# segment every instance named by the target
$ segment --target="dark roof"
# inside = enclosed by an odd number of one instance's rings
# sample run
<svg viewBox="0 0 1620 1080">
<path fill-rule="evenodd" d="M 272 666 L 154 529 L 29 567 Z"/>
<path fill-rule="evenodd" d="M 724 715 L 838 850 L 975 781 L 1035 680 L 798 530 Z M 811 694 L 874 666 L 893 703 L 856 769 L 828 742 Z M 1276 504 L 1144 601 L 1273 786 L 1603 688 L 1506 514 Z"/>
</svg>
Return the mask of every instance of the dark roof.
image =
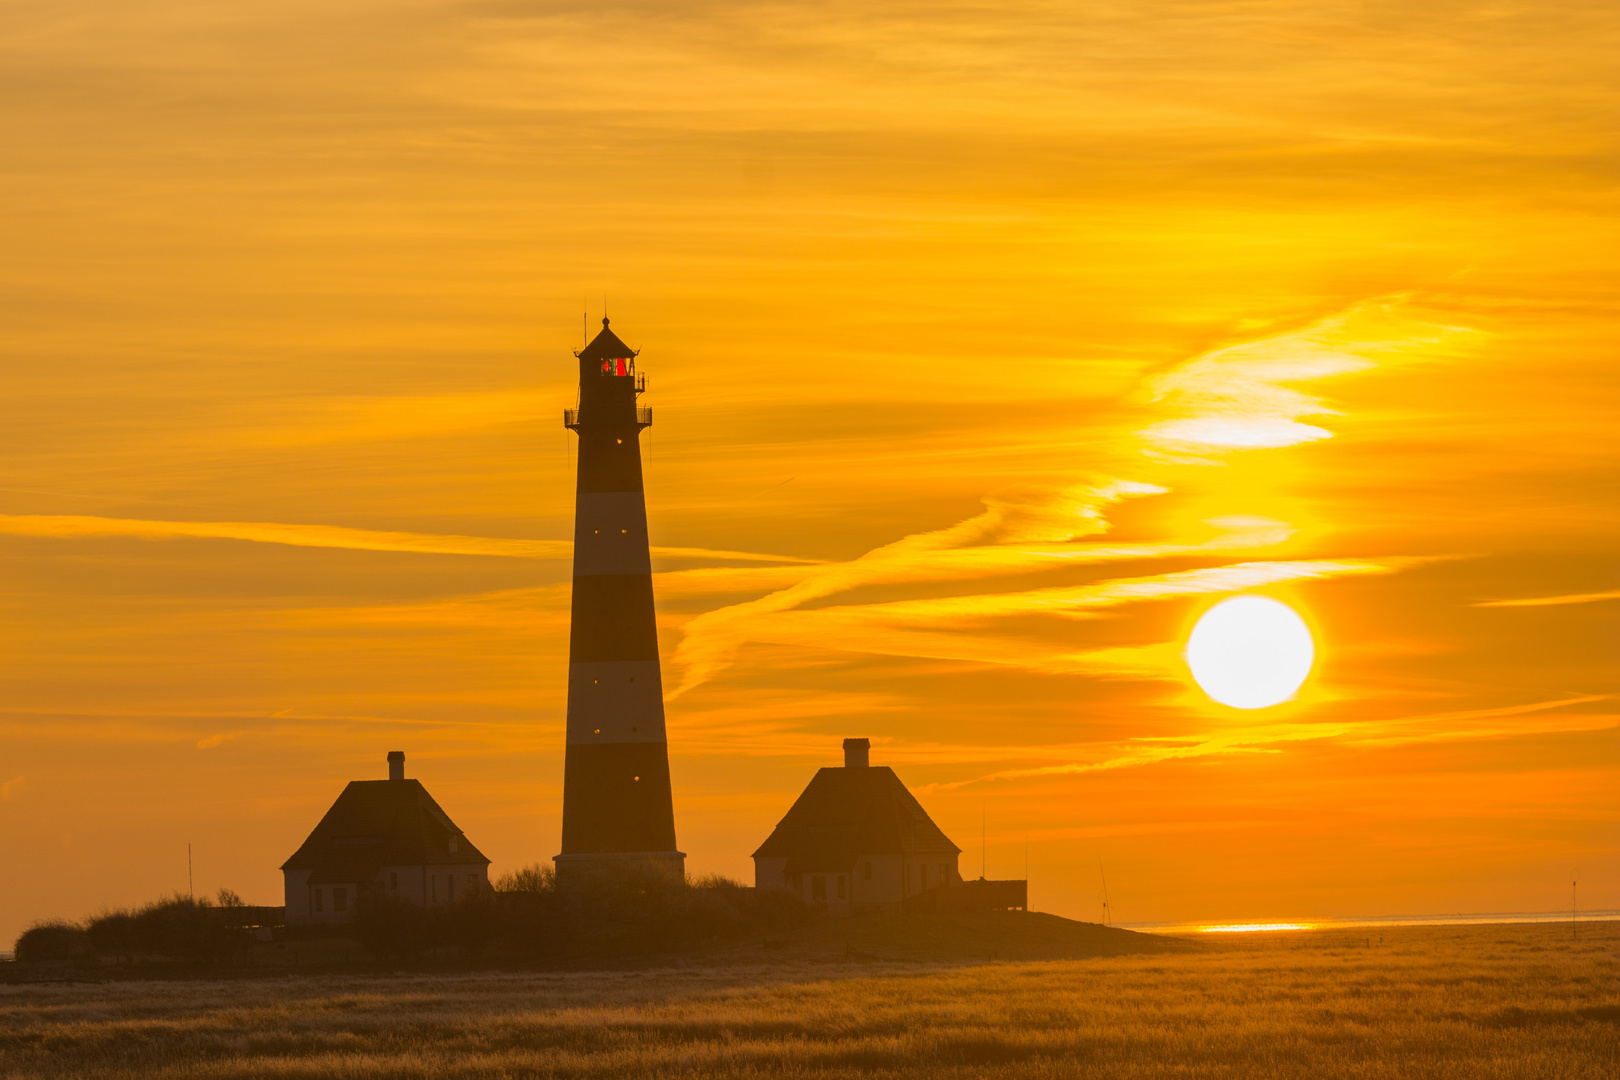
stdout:
<svg viewBox="0 0 1620 1080">
<path fill-rule="evenodd" d="M 487 865 L 491 861 L 473 846 L 416 779 L 351 781 L 298 850 L 283 864 L 282 869 L 310 869 L 312 883 L 373 881 L 382 867 L 480 863 Z M 449 851 L 452 837 L 456 839 L 456 852 Z"/>
<path fill-rule="evenodd" d="M 624 358 L 628 359 L 636 356 L 636 352 L 623 343 L 608 327 L 610 322 L 605 316 L 602 321 L 603 328 L 593 340 L 582 350 L 576 354 L 581 361 L 593 361 Z"/>
<path fill-rule="evenodd" d="M 822 767 L 762 846 L 753 854 L 755 858 L 786 858 L 788 875 L 809 871 L 849 869 L 862 856 L 896 854 L 959 852 L 888 766 L 866 767 Z"/>
</svg>

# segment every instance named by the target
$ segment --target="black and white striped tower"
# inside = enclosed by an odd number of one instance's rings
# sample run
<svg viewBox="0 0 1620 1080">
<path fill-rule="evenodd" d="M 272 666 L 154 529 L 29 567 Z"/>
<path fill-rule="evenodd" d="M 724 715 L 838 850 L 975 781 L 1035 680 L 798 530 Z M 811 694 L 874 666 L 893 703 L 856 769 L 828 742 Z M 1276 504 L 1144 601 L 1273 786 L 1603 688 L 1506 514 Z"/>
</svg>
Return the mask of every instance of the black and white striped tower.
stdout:
<svg viewBox="0 0 1620 1080">
<path fill-rule="evenodd" d="M 605 316 L 602 330 L 579 354 L 580 383 L 578 409 L 565 411 L 565 424 L 579 436 L 562 844 L 556 863 L 560 883 L 612 871 L 657 872 L 684 879 L 684 855 L 676 847 L 639 439 L 639 432 L 651 424 L 650 409 L 637 407 L 646 379 L 635 371 L 635 354 L 611 331 Z"/>
</svg>

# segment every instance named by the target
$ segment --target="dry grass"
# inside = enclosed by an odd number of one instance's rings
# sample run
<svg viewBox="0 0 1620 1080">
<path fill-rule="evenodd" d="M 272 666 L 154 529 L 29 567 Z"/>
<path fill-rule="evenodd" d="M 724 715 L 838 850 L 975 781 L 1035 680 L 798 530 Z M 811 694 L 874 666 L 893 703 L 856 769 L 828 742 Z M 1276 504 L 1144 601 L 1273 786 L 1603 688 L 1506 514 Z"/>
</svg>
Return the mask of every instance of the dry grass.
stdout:
<svg viewBox="0 0 1620 1080">
<path fill-rule="evenodd" d="M 876 1073 L 901 1076 L 1298 1077 L 1613 1077 L 1620 1073 L 1620 924 L 1589 924 L 1574 942 L 1567 927 L 1508 926 L 1394 929 L 1372 932 L 1316 932 L 1223 940 L 1208 950 L 1070 961 L 962 965 L 826 962 L 602 973 L 284 977 L 239 980 L 14 986 L 0 989 L 0 1075 L 100 1077 L 599 1076 L 825 1076 Z"/>
</svg>

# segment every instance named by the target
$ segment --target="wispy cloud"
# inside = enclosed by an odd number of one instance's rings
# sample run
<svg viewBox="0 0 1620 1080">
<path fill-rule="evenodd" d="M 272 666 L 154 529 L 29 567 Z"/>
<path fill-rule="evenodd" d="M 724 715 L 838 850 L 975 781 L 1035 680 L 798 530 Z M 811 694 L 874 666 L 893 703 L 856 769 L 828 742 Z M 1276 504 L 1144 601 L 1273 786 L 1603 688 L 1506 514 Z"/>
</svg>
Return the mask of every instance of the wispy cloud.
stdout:
<svg viewBox="0 0 1620 1080">
<path fill-rule="evenodd" d="M 1513 599 L 1504 599 L 1478 602 L 1472 606 L 1492 608 L 1528 607 L 1556 606 L 1589 603 L 1620 599 L 1620 589 L 1600 592 Z"/>
<path fill-rule="evenodd" d="M 671 712 L 669 719 L 671 742 L 682 754 L 825 758 L 830 740 L 818 730 L 811 730 L 814 721 L 857 716 L 863 718 L 908 710 L 909 704 L 901 697 L 868 692 L 785 690 L 764 688 L 741 688 L 720 701 L 701 708 L 685 708 Z"/>
<path fill-rule="evenodd" d="M 1274 522 L 1238 518 L 1225 521 L 1228 530 L 1200 544 L 1019 544 L 948 546 L 953 540 L 981 540 L 1006 523 L 1005 511 L 994 503 L 983 514 L 945 530 L 910 537 L 851 561 L 811 569 L 800 582 L 755 600 L 705 613 L 689 621 L 674 660 L 686 667 L 673 699 L 697 686 L 731 663 L 738 647 L 750 640 L 884 654 L 1005 664 L 1043 671 L 1168 675 L 1173 667 L 1162 647 L 1063 651 L 972 630 L 990 620 L 1041 614 L 1095 619 L 1102 609 L 1149 600 L 1251 589 L 1288 581 L 1392 572 L 1414 562 L 1406 558 L 1256 562 L 1054 588 L 803 609 L 809 602 L 864 585 L 976 579 L 1050 569 L 1060 562 L 1074 564 L 1156 559 L 1264 547 L 1286 541 L 1290 530 Z M 1098 504 L 1152 492 L 1120 487 L 1089 492 Z M 1096 504 L 1087 504 L 1082 516 L 1094 530 Z"/>
<path fill-rule="evenodd" d="M 572 541 L 515 539 L 355 529 L 347 527 L 259 522 L 199 522 L 70 515 L 0 515 L 0 534 L 65 539 L 104 537 L 126 537 L 153 540 L 188 538 L 227 539 L 294 546 L 368 551 L 557 560 L 572 558 Z M 662 558 L 771 562 L 812 565 L 818 561 L 796 557 L 701 548 L 653 546 L 652 555 Z"/>
<path fill-rule="evenodd" d="M 743 642 L 764 641 L 896 655 L 1012 664 L 1047 671 L 1129 674 L 1181 673 L 1174 649 L 1159 643 L 1066 652 L 986 630 L 988 621 L 1042 613 L 1094 619 L 1102 609 L 1160 598 L 1256 588 L 1277 582 L 1392 571 L 1412 563 L 1401 559 L 1254 562 L 1060 588 L 991 593 L 970 583 L 1082 564 L 1263 551 L 1286 542 L 1294 530 L 1285 522 L 1231 516 L 1206 522 L 1218 535 L 1192 542 L 1186 529 L 1161 541 L 1107 544 L 1083 539 L 1108 531 L 1110 508 L 1127 499 L 1169 493 L 1166 486 L 1118 478 L 1082 487 L 987 499 L 985 512 L 950 527 L 906 537 L 852 560 L 818 567 L 791 585 L 754 600 L 705 613 L 690 620 L 674 660 L 685 667 L 674 698 L 701 684 L 729 665 Z M 1326 401 L 1293 386 L 1417 356 L 1459 330 L 1414 318 L 1404 310 L 1406 297 L 1367 300 L 1303 328 L 1202 353 L 1141 384 L 1158 421 L 1123 435 L 1128 454 L 1141 449 L 1162 465 L 1210 465 L 1237 451 L 1284 447 L 1332 436 L 1329 430 L 1302 420 L 1336 414 Z M 946 581 L 968 582 L 961 596 L 811 608 L 812 603 L 851 589 Z"/>
<path fill-rule="evenodd" d="M 1391 746 L 1416 742 L 1453 741 L 1555 731 L 1599 730 L 1620 724 L 1620 718 L 1611 713 L 1572 713 L 1561 715 L 1550 721 L 1543 719 L 1528 721 L 1518 718 L 1612 700 L 1613 694 L 1590 694 L 1517 705 L 1421 715 L 1396 719 L 1367 721 L 1356 725 L 1347 733 L 1348 741 L 1364 746 Z"/>
<path fill-rule="evenodd" d="M 933 786 L 939 790 L 951 790 L 981 783 L 1112 770 L 1205 756 L 1242 753 L 1275 753 L 1280 744 L 1308 741 L 1333 740 L 1365 747 L 1389 747 L 1411 743 L 1458 741 L 1563 731 L 1591 731 L 1620 726 L 1620 716 L 1613 713 L 1569 713 L 1549 722 L 1543 718 L 1528 722 L 1524 717 L 1613 699 L 1614 695 L 1583 695 L 1505 707 L 1460 711 L 1372 721 L 1287 722 L 1167 739 L 1140 739 L 1094 747 L 1094 759 L 1004 769 L 970 779 Z"/>
<path fill-rule="evenodd" d="M 1462 330 L 1421 322 L 1399 312 L 1404 298 L 1396 297 L 1365 302 L 1299 330 L 1217 349 L 1190 359 L 1148 383 L 1153 402 L 1178 415 L 1149 425 L 1140 432 L 1150 456 L 1174 462 L 1216 464 L 1223 455 L 1236 451 L 1284 447 L 1333 437 L 1331 430 L 1302 420 L 1339 414 L 1324 399 L 1293 388 L 1292 384 L 1365 370 L 1386 358 L 1427 348 Z"/>
<path fill-rule="evenodd" d="M 277 406 L 289 414 L 265 424 L 261 415 L 241 417 L 231 435 L 243 445 L 273 447 L 312 446 L 345 442 L 369 442 L 443 434 L 506 424 L 535 424 L 548 416 L 554 425 L 560 421 L 556 403 L 567 398 L 573 387 L 566 385 L 535 390 L 480 391 L 412 396 L 321 398 Z"/>
<path fill-rule="evenodd" d="M 698 686 L 728 665 L 738 649 L 750 636 L 750 625 L 764 616 L 797 608 L 815 600 L 866 585 L 965 579 L 1051 568 L 1060 559 L 1072 562 L 1151 558 L 1167 552 L 1167 545 L 1122 545 L 1110 547 L 1074 544 L 1075 539 L 1107 530 L 1103 508 L 1124 498 L 1163 493 L 1163 487 L 1122 481 L 1102 486 L 987 500 L 984 512 L 944 529 L 913 535 L 872 550 L 854 560 L 824 565 L 795 584 L 752 601 L 707 612 L 689 621 L 675 659 L 686 668 L 673 697 Z M 1257 528 L 1273 542 L 1287 531 L 1268 521 Z M 1251 522 L 1249 529 L 1234 529 L 1252 543 L 1256 528 Z M 1204 545 L 1174 545 L 1176 553 L 1189 553 Z"/>
<path fill-rule="evenodd" d="M 1047 615 L 1084 619 L 1100 617 L 1103 608 L 1196 595 L 1244 591 L 1286 582 L 1345 576 L 1390 573 L 1410 565 L 1413 559 L 1384 559 L 1257 562 L 1068 586 L 1000 593 L 762 613 L 752 616 L 745 629 L 750 640 L 889 655 L 977 661 L 1053 673 L 1086 673 L 1181 679 L 1180 647 L 1171 642 L 1135 647 L 1079 650 L 994 632 L 986 623 L 1020 616 Z"/>
</svg>

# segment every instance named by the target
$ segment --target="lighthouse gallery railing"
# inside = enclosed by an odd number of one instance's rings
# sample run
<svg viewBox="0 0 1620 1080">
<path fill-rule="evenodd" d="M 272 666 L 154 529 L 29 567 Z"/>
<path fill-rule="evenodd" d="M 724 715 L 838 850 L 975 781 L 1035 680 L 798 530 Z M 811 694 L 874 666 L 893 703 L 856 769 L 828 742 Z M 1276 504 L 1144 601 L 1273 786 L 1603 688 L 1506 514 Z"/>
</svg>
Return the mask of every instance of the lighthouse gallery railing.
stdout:
<svg viewBox="0 0 1620 1080">
<path fill-rule="evenodd" d="M 637 428 L 646 428 L 652 425 L 652 411 L 650 407 L 639 407 L 635 409 Z M 577 430 L 579 425 L 580 415 L 580 409 L 564 409 L 564 424 L 566 428 Z"/>
</svg>

